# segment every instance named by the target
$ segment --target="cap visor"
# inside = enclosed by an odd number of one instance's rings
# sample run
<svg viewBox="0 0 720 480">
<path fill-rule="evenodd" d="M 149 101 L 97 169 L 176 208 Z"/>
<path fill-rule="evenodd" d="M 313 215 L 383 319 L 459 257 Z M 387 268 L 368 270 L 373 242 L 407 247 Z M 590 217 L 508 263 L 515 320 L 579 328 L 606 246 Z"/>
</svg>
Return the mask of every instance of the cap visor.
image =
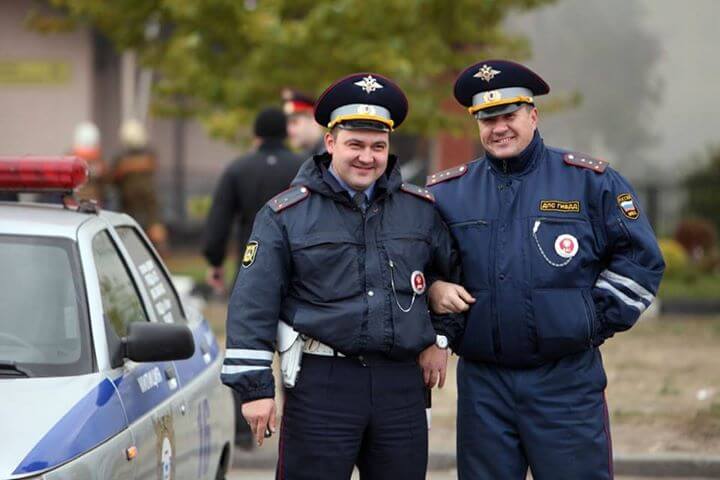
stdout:
<svg viewBox="0 0 720 480">
<path fill-rule="evenodd" d="M 528 103 L 523 102 L 515 103 L 493 107 L 492 107 L 475 112 L 475 115 L 478 120 L 490 118 L 514 112 L 521 108 L 524 105 L 533 105 Z"/>
</svg>

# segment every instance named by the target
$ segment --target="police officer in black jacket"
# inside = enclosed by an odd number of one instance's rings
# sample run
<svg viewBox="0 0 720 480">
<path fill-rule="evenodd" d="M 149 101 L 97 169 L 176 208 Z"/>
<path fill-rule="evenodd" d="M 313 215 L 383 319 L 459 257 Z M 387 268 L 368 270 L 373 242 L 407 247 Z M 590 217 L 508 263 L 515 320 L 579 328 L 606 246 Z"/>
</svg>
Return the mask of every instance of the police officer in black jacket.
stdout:
<svg viewBox="0 0 720 480">
<path fill-rule="evenodd" d="M 221 379 L 241 394 L 244 413 L 260 444 L 266 428 L 275 429 L 275 389 L 271 366 L 278 319 L 290 324 L 306 338 L 299 377 L 294 388 L 286 388 L 277 471 L 278 479 L 349 479 L 356 464 L 363 479 L 425 479 L 427 460 L 427 426 L 425 412 L 425 384 L 433 383 L 447 360 L 447 345 L 463 326 L 461 317 L 431 317 L 427 304 L 426 277 L 458 280 L 457 262 L 450 235 L 433 205 L 433 198 L 426 189 L 402 183 L 398 160 L 389 153 L 389 132 L 403 122 L 408 108 L 405 95 L 392 81 L 372 73 L 350 75 L 327 88 L 314 109 L 317 122 L 331 130 L 324 136 L 328 153 L 312 157 L 305 162 L 290 188 L 273 199 L 258 213 L 228 308 L 226 355 Z"/>
<path fill-rule="evenodd" d="M 225 258 L 228 239 L 235 219 L 238 227 L 238 246 L 244 246 L 248 240 L 256 213 L 271 197 L 288 188 L 303 160 L 291 152 L 284 144 L 287 133 L 285 116 L 281 110 L 273 107 L 265 109 L 258 114 L 254 124 L 254 130 L 257 146 L 256 150 L 233 161 L 226 169 L 222 175 L 216 189 L 205 229 L 205 246 L 203 252 L 210 266 L 208 270 L 207 281 L 217 293 L 224 293 L 224 278 L 222 266 Z"/>
</svg>

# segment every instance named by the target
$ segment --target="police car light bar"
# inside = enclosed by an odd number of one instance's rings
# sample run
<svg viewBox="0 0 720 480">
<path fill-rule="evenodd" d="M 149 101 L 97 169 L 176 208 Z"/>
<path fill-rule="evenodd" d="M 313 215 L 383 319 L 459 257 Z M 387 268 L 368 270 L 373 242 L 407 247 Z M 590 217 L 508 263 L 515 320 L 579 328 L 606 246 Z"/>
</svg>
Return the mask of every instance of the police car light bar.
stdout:
<svg viewBox="0 0 720 480">
<path fill-rule="evenodd" d="M 0 190 L 8 190 L 22 192 L 36 192 L 59 191 L 67 192 L 77 189 L 85 183 L 88 177 L 88 167 L 86 162 L 78 157 L 70 156 L 22 156 L 20 157 L 0 157 Z"/>
</svg>

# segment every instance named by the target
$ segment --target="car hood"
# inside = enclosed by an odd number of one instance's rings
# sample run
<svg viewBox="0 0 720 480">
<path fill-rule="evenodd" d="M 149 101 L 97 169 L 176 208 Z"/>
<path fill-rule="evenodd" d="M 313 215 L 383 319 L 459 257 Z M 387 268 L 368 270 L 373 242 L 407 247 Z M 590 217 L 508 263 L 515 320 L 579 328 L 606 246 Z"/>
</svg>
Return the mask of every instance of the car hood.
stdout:
<svg viewBox="0 0 720 480">
<path fill-rule="evenodd" d="M 58 466 L 83 453 L 98 443 L 98 435 L 89 435 L 89 422 L 97 420 L 97 413 L 113 402 L 109 400 L 114 396 L 114 385 L 100 373 L 73 377 L 25 378 L 0 379 L 0 436 L 3 440 L 3 446 L 0 450 L 0 478 L 17 478 Z M 100 437 L 108 434 L 108 429 L 101 429 Z M 120 411 L 120 418 L 125 418 Z M 115 425 L 110 430 L 117 429 Z"/>
</svg>

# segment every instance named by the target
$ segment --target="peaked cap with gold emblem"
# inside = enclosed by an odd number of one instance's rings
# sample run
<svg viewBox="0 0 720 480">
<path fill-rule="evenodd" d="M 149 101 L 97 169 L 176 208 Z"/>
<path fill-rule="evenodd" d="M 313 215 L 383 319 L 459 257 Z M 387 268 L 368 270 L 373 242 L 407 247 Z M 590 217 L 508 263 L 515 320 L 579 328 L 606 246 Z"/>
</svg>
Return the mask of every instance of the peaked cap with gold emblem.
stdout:
<svg viewBox="0 0 720 480">
<path fill-rule="evenodd" d="M 318 100 L 315 107 L 315 120 L 321 125 L 328 128 L 332 128 L 337 125 L 347 129 L 366 129 L 384 131 L 391 131 L 402 123 L 407 115 L 408 107 L 408 101 L 402 90 L 390 79 L 374 73 L 356 73 L 343 78 L 334 83 L 325 90 Z"/>
<path fill-rule="evenodd" d="M 479 119 L 488 118 L 513 112 L 518 109 L 524 104 L 533 104 L 535 96 L 547 94 L 550 90 L 548 85 L 539 75 L 523 65 L 508 60 L 485 60 L 469 67 L 458 76 L 454 86 L 454 96 L 460 104 L 468 108 L 468 111 Z"/>
</svg>

